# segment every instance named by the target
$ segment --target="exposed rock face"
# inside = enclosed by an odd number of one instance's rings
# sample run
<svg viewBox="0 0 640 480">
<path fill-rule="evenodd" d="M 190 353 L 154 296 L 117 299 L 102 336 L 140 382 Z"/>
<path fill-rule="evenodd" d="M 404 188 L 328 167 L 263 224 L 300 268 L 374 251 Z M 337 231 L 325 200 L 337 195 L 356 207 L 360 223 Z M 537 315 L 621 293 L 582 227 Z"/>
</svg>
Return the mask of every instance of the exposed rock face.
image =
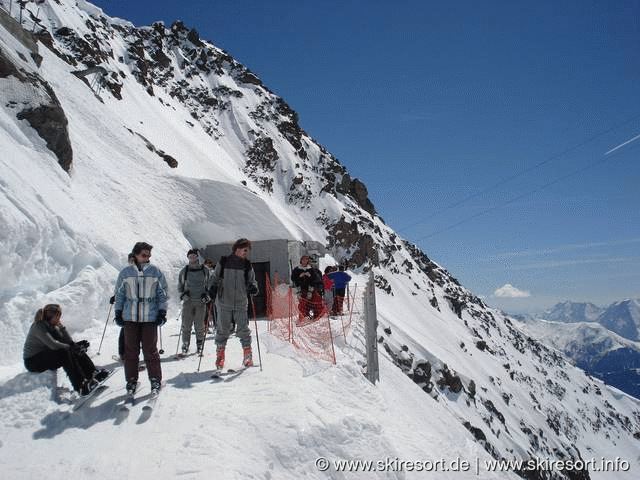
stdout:
<svg viewBox="0 0 640 480">
<path fill-rule="evenodd" d="M 68 131 L 68 122 L 64 110 L 50 85 L 35 72 L 28 72 L 19 67 L 6 55 L 0 52 L 0 78 L 15 77 L 27 90 L 32 92 L 29 98 L 20 98 L 21 94 L 16 87 L 3 87 L 10 90 L 3 93 L 7 99 L 15 99 L 9 101 L 9 108 L 16 108 L 24 106 L 15 116 L 20 120 L 26 120 L 30 125 L 46 143 L 48 149 L 55 154 L 61 167 L 68 173 L 72 165 L 73 153 Z M 38 63 L 35 57 L 34 62 Z"/>
<path fill-rule="evenodd" d="M 68 122 L 64 111 L 54 94 L 53 94 L 51 103 L 33 108 L 26 108 L 17 114 L 17 118 L 27 120 L 32 128 L 38 132 L 39 136 L 45 140 L 47 147 L 57 156 L 59 165 L 68 173 L 72 165 L 73 153 L 67 129 Z"/>
</svg>

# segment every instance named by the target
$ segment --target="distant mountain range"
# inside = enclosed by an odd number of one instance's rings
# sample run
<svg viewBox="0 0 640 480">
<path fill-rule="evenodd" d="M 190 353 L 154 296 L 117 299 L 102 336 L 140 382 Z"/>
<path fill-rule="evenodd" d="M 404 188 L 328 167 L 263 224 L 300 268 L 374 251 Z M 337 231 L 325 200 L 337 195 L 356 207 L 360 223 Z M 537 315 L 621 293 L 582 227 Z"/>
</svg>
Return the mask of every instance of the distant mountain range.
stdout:
<svg viewBox="0 0 640 480">
<path fill-rule="evenodd" d="M 540 314 L 515 317 L 524 323 L 530 334 L 544 343 L 561 351 L 577 365 L 588 373 L 635 397 L 640 399 L 640 344 L 639 340 L 640 320 L 640 299 L 627 299 L 603 308 L 590 303 L 563 302 Z"/>
<path fill-rule="evenodd" d="M 610 330 L 625 338 L 636 341 L 640 340 L 640 299 L 628 299 L 618 302 L 616 302 L 605 308 L 602 308 L 590 303 L 562 302 L 549 309 L 536 317 L 549 321 L 565 323 L 594 322 L 601 324 Z"/>
</svg>

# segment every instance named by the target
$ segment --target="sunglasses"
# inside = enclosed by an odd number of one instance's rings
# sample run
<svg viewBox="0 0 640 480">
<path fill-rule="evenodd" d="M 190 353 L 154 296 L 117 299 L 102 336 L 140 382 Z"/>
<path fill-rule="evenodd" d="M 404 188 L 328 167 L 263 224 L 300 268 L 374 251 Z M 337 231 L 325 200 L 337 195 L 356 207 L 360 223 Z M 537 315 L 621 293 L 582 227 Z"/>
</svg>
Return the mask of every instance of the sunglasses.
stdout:
<svg viewBox="0 0 640 480">
<path fill-rule="evenodd" d="M 151 254 L 144 253 L 140 253 L 139 256 L 143 258 L 151 258 Z"/>
</svg>

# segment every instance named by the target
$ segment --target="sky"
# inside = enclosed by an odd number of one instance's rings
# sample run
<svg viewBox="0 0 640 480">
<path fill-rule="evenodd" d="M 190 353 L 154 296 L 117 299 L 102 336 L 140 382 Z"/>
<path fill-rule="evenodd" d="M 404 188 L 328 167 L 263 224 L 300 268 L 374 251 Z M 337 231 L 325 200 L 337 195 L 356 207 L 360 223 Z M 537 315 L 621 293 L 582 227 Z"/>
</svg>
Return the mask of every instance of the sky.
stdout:
<svg viewBox="0 0 640 480">
<path fill-rule="evenodd" d="M 493 306 L 515 314 L 542 310 L 562 301 L 589 301 L 604 307 L 615 301 L 640 297 L 640 93 L 640 1 L 507 2 L 503 1 L 277 1 L 151 1 L 97 0 L 93 2 L 109 15 L 121 17 L 141 27 L 162 19 L 167 26 L 179 19 L 246 66 L 298 113 L 301 127 L 367 185 L 370 197 L 381 217 L 403 237 L 414 243 L 462 283 Z"/>
</svg>

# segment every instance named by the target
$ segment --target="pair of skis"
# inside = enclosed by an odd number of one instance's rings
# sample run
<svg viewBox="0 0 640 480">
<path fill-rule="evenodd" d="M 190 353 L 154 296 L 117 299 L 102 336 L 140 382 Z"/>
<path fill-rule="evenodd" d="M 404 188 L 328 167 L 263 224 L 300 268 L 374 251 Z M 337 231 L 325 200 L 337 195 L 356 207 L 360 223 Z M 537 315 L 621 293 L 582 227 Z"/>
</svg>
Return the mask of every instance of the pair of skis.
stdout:
<svg viewBox="0 0 640 480">
<path fill-rule="evenodd" d="M 108 388 L 108 386 L 104 384 L 108 379 L 116 373 L 117 368 L 115 368 L 101 381 L 86 395 L 80 397 L 75 403 L 73 410 L 76 411 L 78 410 L 90 400 L 92 399 L 100 393 Z"/>
<path fill-rule="evenodd" d="M 142 409 L 151 411 L 155 406 L 160 393 L 162 387 L 158 390 L 152 390 L 145 402 Z M 129 406 L 131 407 L 135 406 L 138 402 L 137 401 L 136 394 L 135 392 L 131 394 L 127 394 L 121 409 L 126 410 Z"/>
<path fill-rule="evenodd" d="M 217 369 L 212 372 L 211 378 L 214 380 L 220 380 L 225 379 L 225 382 L 231 378 L 229 377 L 234 378 L 239 375 L 243 372 L 252 367 L 246 366 L 242 366 L 241 368 L 235 369 L 230 368 L 226 370 L 221 369 Z"/>
</svg>

